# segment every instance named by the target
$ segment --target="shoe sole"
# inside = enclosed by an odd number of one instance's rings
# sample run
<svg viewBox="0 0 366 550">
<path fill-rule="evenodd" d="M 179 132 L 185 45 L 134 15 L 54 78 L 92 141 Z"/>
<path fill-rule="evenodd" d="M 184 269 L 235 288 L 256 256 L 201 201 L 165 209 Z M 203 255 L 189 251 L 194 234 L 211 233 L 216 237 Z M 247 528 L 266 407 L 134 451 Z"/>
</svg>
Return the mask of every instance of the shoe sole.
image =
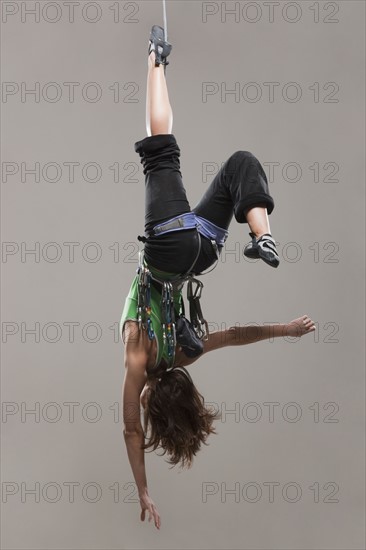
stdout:
<svg viewBox="0 0 366 550">
<path fill-rule="evenodd" d="M 244 251 L 244 256 L 245 256 L 252 259 L 258 259 L 260 257 L 257 251 L 250 251 L 248 252 Z"/>
<path fill-rule="evenodd" d="M 277 268 L 280 262 L 274 256 L 272 258 L 268 258 L 261 256 L 258 250 L 249 250 L 248 252 L 244 251 L 244 256 L 245 256 L 251 259 L 262 259 L 264 262 L 272 267 Z"/>
<path fill-rule="evenodd" d="M 268 259 L 261 257 L 260 257 L 264 262 L 272 267 L 277 268 L 280 262 L 277 259 L 273 258 L 273 260 Z M 275 263 L 272 262 L 274 261 Z"/>
</svg>

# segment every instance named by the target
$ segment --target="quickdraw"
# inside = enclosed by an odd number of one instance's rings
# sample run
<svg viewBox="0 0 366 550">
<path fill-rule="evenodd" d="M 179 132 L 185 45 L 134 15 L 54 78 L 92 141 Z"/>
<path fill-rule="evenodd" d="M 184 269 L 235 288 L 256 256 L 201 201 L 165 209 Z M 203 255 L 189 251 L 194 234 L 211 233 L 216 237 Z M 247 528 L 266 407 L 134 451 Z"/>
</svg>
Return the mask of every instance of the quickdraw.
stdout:
<svg viewBox="0 0 366 550">
<path fill-rule="evenodd" d="M 140 330 L 143 326 L 147 330 L 148 336 L 150 340 L 154 339 L 155 335 L 151 318 L 151 279 L 152 277 L 150 271 L 143 265 L 142 261 L 141 252 L 139 254 L 139 265 L 137 269 L 137 274 L 139 275 L 138 284 L 138 293 L 137 316 Z"/>
<path fill-rule="evenodd" d="M 161 302 L 162 319 L 163 337 L 164 346 L 167 345 L 168 357 L 172 357 L 175 351 L 176 340 L 175 323 L 174 301 L 173 298 L 173 287 L 171 283 L 167 281 L 164 281 L 163 284 Z"/>
<path fill-rule="evenodd" d="M 209 333 L 208 322 L 204 319 L 200 303 L 200 299 L 202 294 L 203 284 L 202 282 L 195 278 L 190 276 L 188 277 L 187 290 L 187 298 L 189 302 L 190 310 L 190 319 L 193 326 L 198 337 L 202 340 L 208 340 Z M 196 288 L 192 289 L 194 284 L 196 284 Z"/>
</svg>

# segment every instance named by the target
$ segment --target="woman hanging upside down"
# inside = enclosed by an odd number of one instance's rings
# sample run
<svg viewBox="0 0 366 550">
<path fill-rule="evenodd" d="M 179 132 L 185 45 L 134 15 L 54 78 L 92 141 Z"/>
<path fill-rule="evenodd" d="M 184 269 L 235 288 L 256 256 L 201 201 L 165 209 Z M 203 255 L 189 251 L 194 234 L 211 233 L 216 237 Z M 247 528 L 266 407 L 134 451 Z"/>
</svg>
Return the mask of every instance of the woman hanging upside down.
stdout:
<svg viewBox="0 0 366 550">
<path fill-rule="evenodd" d="M 173 116 L 168 94 L 165 72 L 172 45 L 164 40 L 164 30 L 155 24 L 151 31 L 149 45 L 146 109 L 147 137 L 135 143 L 135 151 L 140 155 L 145 177 L 145 237 L 139 237 L 145 244 L 137 272 L 126 299 L 120 323 L 120 331 L 124 344 L 125 375 L 123 385 L 123 431 L 129 459 L 138 490 L 141 507 L 141 521 L 149 512 L 149 520 L 154 519 L 155 527 L 160 528 L 161 522 L 156 506 L 149 495 L 145 470 L 144 453 L 146 449 L 162 449 L 169 457 L 169 464 L 190 467 L 195 456 L 210 433 L 216 433 L 212 423 L 219 417 L 205 406 L 203 397 L 196 388 L 186 367 L 208 352 L 227 346 L 249 344 L 274 337 L 301 336 L 316 330 L 313 322 L 306 314 L 286 324 L 266 326 L 236 326 L 209 334 L 199 306 L 199 295 L 193 292 L 191 322 L 184 317 L 183 284 L 198 284 L 195 278 L 217 261 L 228 235 L 228 228 L 234 215 L 237 223 L 248 224 L 252 240 L 244 249 L 244 255 L 251 258 L 260 258 L 270 266 L 277 267 L 279 263 L 275 242 L 271 235 L 268 217 L 275 205 L 269 191 L 266 175 L 258 159 L 248 151 L 238 150 L 228 158 L 196 206 L 191 210 L 184 188 L 180 168 L 180 150 L 172 130 Z M 151 436 L 145 444 L 148 429 Z M 141 420 L 142 411 L 144 427 Z"/>
</svg>

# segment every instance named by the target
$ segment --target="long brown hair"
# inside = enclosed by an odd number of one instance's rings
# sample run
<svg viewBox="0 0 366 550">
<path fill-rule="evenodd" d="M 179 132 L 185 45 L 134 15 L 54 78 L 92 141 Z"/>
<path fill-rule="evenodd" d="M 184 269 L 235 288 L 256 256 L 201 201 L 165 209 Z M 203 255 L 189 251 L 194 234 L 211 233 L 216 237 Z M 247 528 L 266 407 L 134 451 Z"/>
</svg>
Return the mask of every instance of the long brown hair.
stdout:
<svg viewBox="0 0 366 550">
<path fill-rule="evenodd" d="M 169 458 L 168 462 L 173 467 L 180 463 L 181 468 L 192 466 L 193 458 L 200 449 L 203 442 L 207 446 L 206 440 L 210 433 L 217 433 L 211 424 L 222 415 L 213 412 L 204 405 L 204 399 L 195 386 L 188 372 L 183 366 L 166 371 L 167 363 L 162 359 L 153 375 L 148 375 L 149 385 L 144 412 L 144 430 L 147 441 L 141 448 L 150 449 L 150 453 L 160 447 L 163 451 L 161 455 L 167 454 Z M 150 427 L 150 437 L 147 436 L 147 432 Z"/>
</svg>

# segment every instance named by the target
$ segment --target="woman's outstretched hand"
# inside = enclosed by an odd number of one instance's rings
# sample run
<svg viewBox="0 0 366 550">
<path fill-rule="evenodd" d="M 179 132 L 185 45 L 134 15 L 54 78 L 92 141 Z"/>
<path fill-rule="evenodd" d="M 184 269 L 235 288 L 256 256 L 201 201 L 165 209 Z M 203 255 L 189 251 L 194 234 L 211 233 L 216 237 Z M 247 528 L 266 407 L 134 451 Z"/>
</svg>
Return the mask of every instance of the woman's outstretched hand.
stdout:
<svg viewBox="0 0 366 550">
<path fill-rule="evenodd" d="M 149 514 L 149 523 L 153 517 L 155 525 L 159 530 L 161 525 L 161 521 L 160 516 L 155 505 L 153 501 L 147 493 L 145 493 L 140 496 L 140 503 L 142 511 L 140 517 L 143 522 L 145 519 L 146 510 Z"/>
<path fill-rule="evenodd" d="M 314 323 L 307 315 L 303 315 L 287 324 L 286 331 L 286 336 L 300 337 L 316 330 L 316 327 Z"/>
</svg>

